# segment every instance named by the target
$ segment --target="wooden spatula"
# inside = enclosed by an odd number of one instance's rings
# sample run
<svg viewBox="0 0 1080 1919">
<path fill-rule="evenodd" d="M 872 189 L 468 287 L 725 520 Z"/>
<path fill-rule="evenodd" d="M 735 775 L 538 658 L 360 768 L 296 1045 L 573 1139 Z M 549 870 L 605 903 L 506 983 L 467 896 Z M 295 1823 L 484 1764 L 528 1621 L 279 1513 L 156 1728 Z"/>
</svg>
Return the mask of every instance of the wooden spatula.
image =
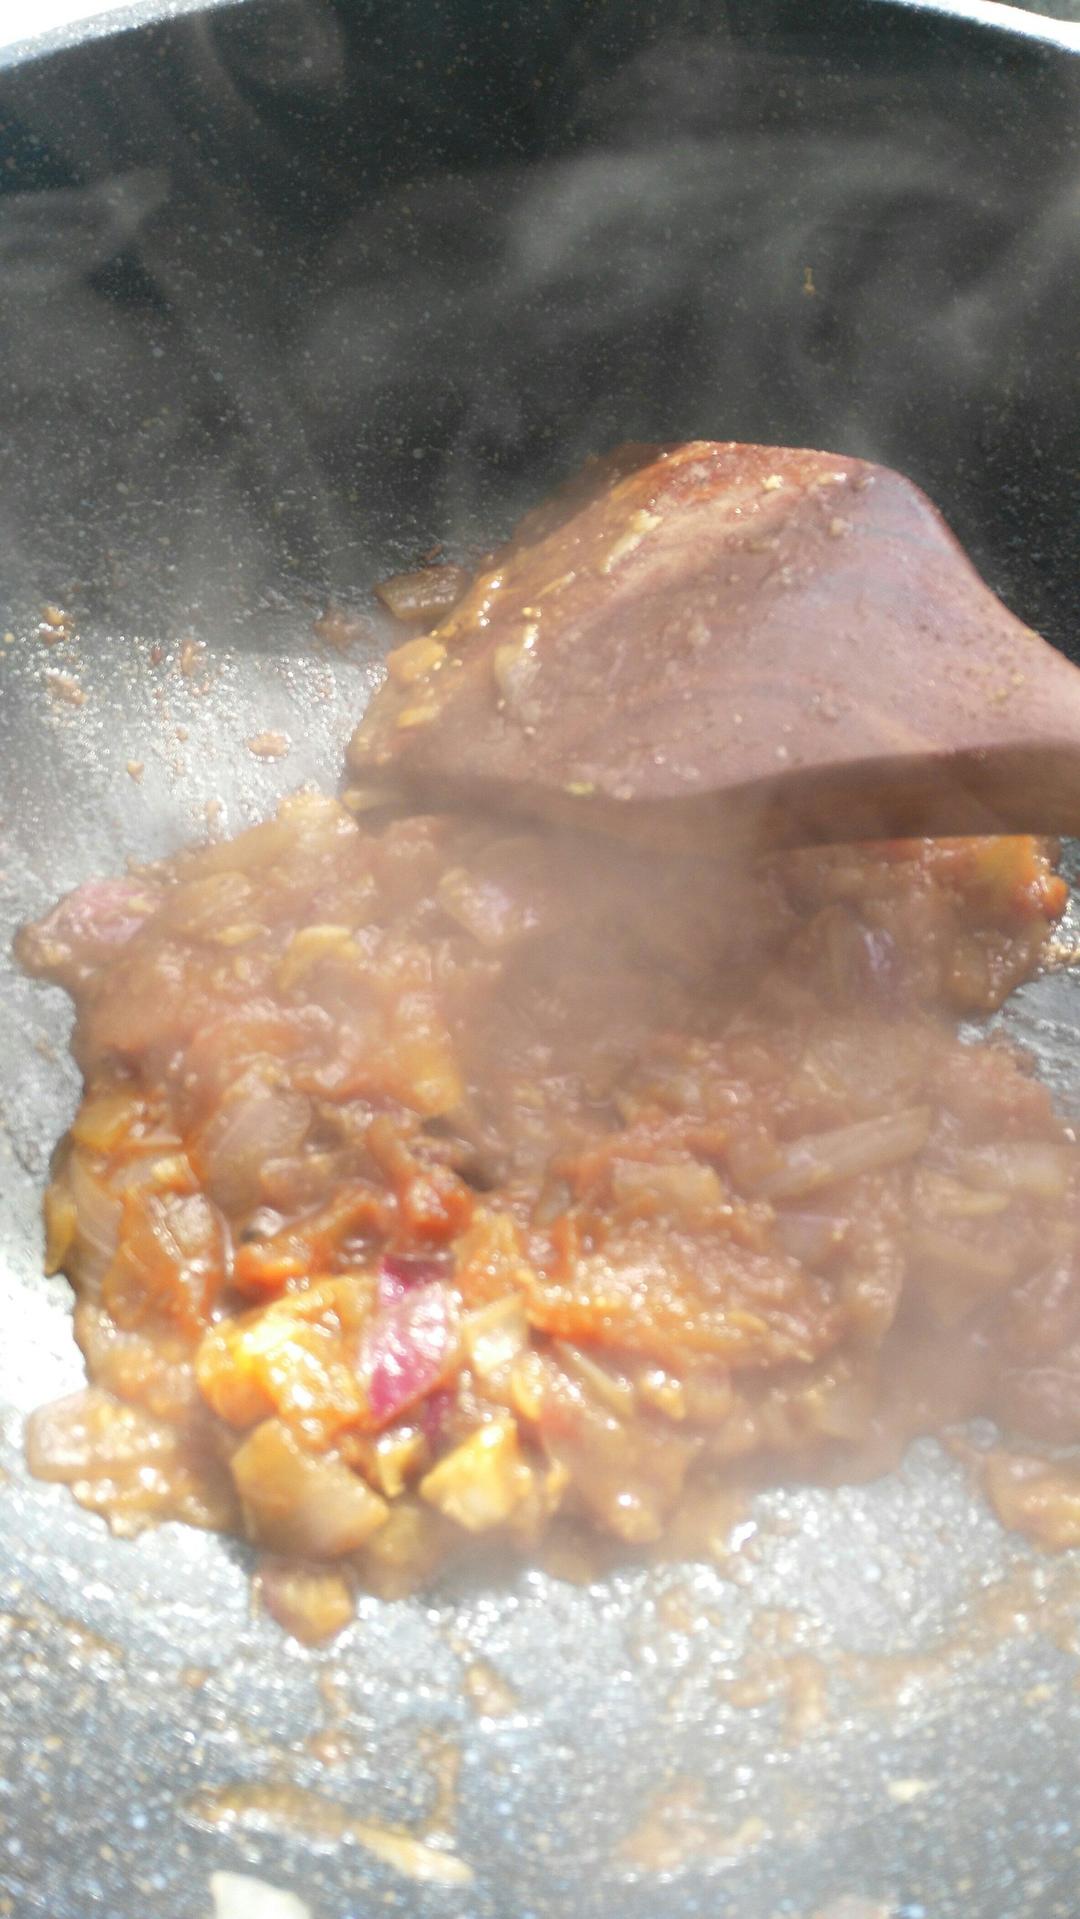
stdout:
<svg viewBox="0 0 1080 1919">
<path fill-rule="evenodd" d="M 663 845 L 783 845 L 873 837 L 1013 831 L 1060 832 L 1080 829 L 1080 671 L 1012 615 L 983 583 L 929 500 L 900 474 L 851 457 L 729 443 L 694 443 L 669 449 L 629 447 L 592 467 L 530 517 L 441 625 L 390 655 L 389 675 L 349 747 L 353 777 L 402 789 L 421 804 L 481 806 L 585 824 Z"/>
</svg>

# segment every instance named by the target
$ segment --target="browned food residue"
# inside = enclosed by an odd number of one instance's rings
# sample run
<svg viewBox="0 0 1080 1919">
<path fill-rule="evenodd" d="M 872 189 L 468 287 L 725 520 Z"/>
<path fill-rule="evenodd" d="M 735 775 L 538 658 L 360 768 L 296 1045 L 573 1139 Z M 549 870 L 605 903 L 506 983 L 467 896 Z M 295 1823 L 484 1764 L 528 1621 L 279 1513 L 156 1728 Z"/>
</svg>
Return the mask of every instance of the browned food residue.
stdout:
<svg viewBox="0 0 1080 1919">
<path fill-rule="evenodd" d="M 207 650 L 205 643 L 188 634 L 182 639 L 179 651 L 178 662 L 182 674 L 188 678 L 193 678 L 205 665 Z"/>
<path fill-rule="evenodd" d="M 365 616 L 351 612 L 331 601 L 313 623 L 313 631 L 316 637 L 324 641 L 338 652 L 345 653 L 355 644 L 372 641 L 374 634 L 372 622 Z"/>
<path fill-rule="evenodd" d="M 47 603 L 41 606 L 40 615 L 39 636 L 45 644 L 50 645 L 74 637 L 77 623 L 73 615 L 57 604 Z"/>
<path fill-rule="evenodd" d="M 786 1745 L 792 1746 L 826 1727 L 829 1718 L 828 1663 L 816 1654 L 804 1650 L 786 1654 L 753 1654 L 744 1661 L 739 1673 L 726 1687 L 726 1698 L 736 1708 L 755 1708 L 779 1699 L 783 1708 L 783 1736 Z"/>
<path fill-rule="evenodd" d="M 207 1829 L 238 1830 L 299 1839 L 320 1850 L 335 1850 L 343 1844 L 355 1844 L 411 1881 L 452 1887 L 472 1884 L 473 1868 L 455 1853 L 429 1844 L 405 1831 L 354 1817 L 344 1805 L 297 1786 L 250 1783 L 207 1790 L 190 1798 L 183 1811 L 192 1824 Z"/>
<path fill-rule="evenodd" d="M 486 1660 L 476 1659 L 466 1667 L 464 1675 L 464 1690 L 470 1704 L 480 1717 L 502 1717 L 514 1712 L 518 1705 L 518 1697 L 512 1685 Z"/>
<path fill-rule="evenodd" d="M 59 1632 L 75 1653 L 87 1657 L 101 1656 L 120 1663 L 124 1658 L 124 1650 L 121 1645 L 82 1623 L 50 1607 L 43 1601 L 35 1601 L 34 1610 L 26 1612 L 0 1611 L 0 1636 L 16 1635 L 43 1636 Z"/>
<path fill-rule="evenodd" d="M 72 675 L 55 669 L 47 669 L 44 676 L 49 691 L 55 699 L 71 707 L 80 708 L 85 705 L 88 697 L 86 691 Z"/>
<path fill-rule="evenodd" d="M 812 1625 L 795 1614 L 766 1609 L 755 1615 L 753 1641 L 719 1689 L 724 1699 L 741 1710 L 780 1705 L 785 1742 L 793 1745 L 839 1716 L 885 1713 L 893 1719 L 904 1706 L 946 1690 L 961 1669 L 992 1656 L 1000 1644 L 1039 1637 L 1074 1659 L 1080 1658 L 1080 1569 L 1070 1560 L 1041 1560 L 1017 1567 L 987 1585 L 977 1587 L 954 1605 L 948 1624 L 938 1640 L 915 1651 L 858 1652 L 818 1645 Z M 885 1787 L 896 1803 L 911 1803 L 931 1787 L 901 1780 Z M 1030 1709 L 1051 1702 L 1051 1691 L 1037 1688 L 1024 1701 Z"/>
<path fill-rule="evenodd" d="M 429 1771 L 433 1789 L 432 1801 L 420 1829 L 421 1835 L 426 1839 L 449 1840 L 455 1830 L 457 1819 L 459 1780 L 461 1765 L 461 1748 L 454 1737 L 436 1728 L 421 1733 L 418 1742 L 418 1755 L 421 1762 Z"/>
<path fill-rule="evenodd" d="M 247 750 L 255 757 L 268 760 L 275 760 L 285 757 L 290 749 L 290 743 L 286 735 L 277 731 L 264 731 L 246 740 Z"/>
<path fill-rule="evenodd" d="M 462 568 L 448 564 L 426 566 L 419 570 L 392 576 L 377 583 L 374 590 L 381 602 L 396 619 L 406 623 L 431 625 L 451 611 L 466 591 L 470 583 L 470 575 Z"/>
<path fill-rule="evenodd" d="M 735 1861 L 757 1850 L 770 1835 L 763 1818 L 751 1813 L 732 1823 L 730 1811 L 719 1812 L 709 1805 L 706 1787 L 702 1780 L 688 1776 L 680 1778 L 652 1797 L 634 1828 L 621 1841 L 617 1855 L 622 1864 L 638 1872 L 667 1873 L 710 1861 Z"/>
</svg>

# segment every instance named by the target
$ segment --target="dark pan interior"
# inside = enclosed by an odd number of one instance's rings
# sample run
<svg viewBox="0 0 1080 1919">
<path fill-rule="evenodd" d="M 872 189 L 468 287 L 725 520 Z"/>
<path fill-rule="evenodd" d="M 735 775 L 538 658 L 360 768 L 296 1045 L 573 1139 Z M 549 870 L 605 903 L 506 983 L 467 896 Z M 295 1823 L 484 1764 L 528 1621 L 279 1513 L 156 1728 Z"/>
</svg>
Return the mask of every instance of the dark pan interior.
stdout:
<svg viewBox="0 0 1080 1919">
<path fill-rule="evenodd" d="M 1012 608 L 1077 654 L 1076 131 L 1080 62 L 1051 41 L 879 1 L 800 3 L 365 4 L 289 0 L 189 15 L 24 62 L 0 74 L 0 939 L 64 888 L 207 830 L 207 801 L 232 830 L 305 779 L 336 783 L 342 745 L 376 673 L 378 628 L 339 656 L 310 630 L 328 595 L 365 612 L 371 581 L 444 539 L 451 555 L 485 544 L 583 455 L 626 437 L 718 436 L 828 446 L 892 463 L 925 485 Z M 422 1601 L 362 1604 L 357 1624 L 328 1651 L 303 1651 L 249 1612 L 242 1550 L 174 1527 L 124 1545 L 55 1490 L 28 1484 L 19 1453 L 24 1412 L 80 1380 L 63 1283 L 40 1278 L 39 1194 L 50 1150 L 75 1098 L 64 1002 L 0 964 L 0 1399 L 4 1412 L 0 1509 L 0 1912 L 27 1919 L 206 1919 L 212 1870 L 245 1870 L 303 1894 L 317 1919 L 386 1912 L 466 1918 L 805 1919 L 1076 1919 L 1080 1569 L 1006 1540 L 940 1447 L 920 1443 L 899 1475 L 865 1488 L 769 1494 L 726 1565 L 623 1570 L 587 1589 L 523 1572 L 496 1590 L 459 1580 Z M 454 1763 L 458 1785 L 438 1814 L 476 1877 L 466 1889 L 419 1885 L 380 1863 L 308 1798 L 208 1828 L 195 1794 L 246 1783 L 294 1786 L 361 1819 L 420 1829 Z M 1080 1089 L 1077 986 L 1061 976 L 1028 987 L 1006 1017 L 1032 1043 L 1066 1102 Z M 72 612 L 76 635 L 46 648 L 36 630 L 45 601 Z M 288 759 L 261 763 L 243 743 L 268 727 L 291 736 Z M 650 1817 L 664 1840 L 653 1871 L 625 1843 Z M 482 1711 L 485 1666 L 513 1686 L 497 1715 Z"/>
</svg>

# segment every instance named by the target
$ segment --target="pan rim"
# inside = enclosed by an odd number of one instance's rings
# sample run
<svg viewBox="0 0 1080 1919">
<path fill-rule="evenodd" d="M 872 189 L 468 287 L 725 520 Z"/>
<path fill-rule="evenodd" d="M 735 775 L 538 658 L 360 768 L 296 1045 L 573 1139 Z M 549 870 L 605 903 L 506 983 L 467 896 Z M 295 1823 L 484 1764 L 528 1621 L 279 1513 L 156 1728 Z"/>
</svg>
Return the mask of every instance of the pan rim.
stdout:
<svg viewBox="0 0 1080 1919">
<path fill-rule="evenodd" d="M 137 31 L 189 15 L 221 11 L 246 5 L 246 0 L 120 0 L 120 4 L 101 6 L 92 0 L 85 11 L 76 10 L 68 21 L 39 33 L 32 31 L 35 0 L 17 0 L 6 8 L 4 26 L 10 37 L 0 43 L 0 72 L 25 67 L 75 49 L 87 43 Z M 891 9 L 957 21 L 1080 56 L 1080 23 L 1029 11 L 1004 0 L 865 0 L 865 4 L 884 14 Z"/>
</svg>

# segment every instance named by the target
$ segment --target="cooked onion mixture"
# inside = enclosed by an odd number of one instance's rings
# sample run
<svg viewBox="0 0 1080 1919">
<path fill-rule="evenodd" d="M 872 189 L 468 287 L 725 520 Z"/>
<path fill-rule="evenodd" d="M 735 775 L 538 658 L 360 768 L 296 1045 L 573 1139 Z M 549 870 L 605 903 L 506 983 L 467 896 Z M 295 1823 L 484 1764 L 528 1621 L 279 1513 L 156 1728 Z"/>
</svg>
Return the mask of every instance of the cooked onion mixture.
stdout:
<svg viewBox="0 0 1080 1919">
<path fill-rule="evenodd" d="M 169 1517 L 242 1535 L 259 1546 L 266 1603 L 292 1630 L 316 1639 L 346 1623 L 355 1585 L 397 1594 L 487 1537 L 526 1554 L 597 1531 L 625 1548 L 703 1549 L 729 1488 L 776 1477 L 879 1472 L 911 1434 L 979 1409 L 1039 1441 L 1080 1438 L 1077 1147 L 1027 1060 L 1008 1044 L 960 1038 L 960 1017 L 992 1010 L 1034 967 L 1067 894 L 1048 845 L 1027 839 L 894 843 L 773 857 L 744 872 L 517 824 L 350 810 L 305 793 L 253 830 L 119 879 L 87 883 L 20 937 L 23 964 L 72 993 L 85 1094 L 46 1195 L 48 1267 L 70 1275 L 91 1388 L 33 1418 L 30 1462 L 125 1534 Z M 1005 1477 L 1012 1516 L 1031 1517 L 1015 1475 Z"/>
</svg>

